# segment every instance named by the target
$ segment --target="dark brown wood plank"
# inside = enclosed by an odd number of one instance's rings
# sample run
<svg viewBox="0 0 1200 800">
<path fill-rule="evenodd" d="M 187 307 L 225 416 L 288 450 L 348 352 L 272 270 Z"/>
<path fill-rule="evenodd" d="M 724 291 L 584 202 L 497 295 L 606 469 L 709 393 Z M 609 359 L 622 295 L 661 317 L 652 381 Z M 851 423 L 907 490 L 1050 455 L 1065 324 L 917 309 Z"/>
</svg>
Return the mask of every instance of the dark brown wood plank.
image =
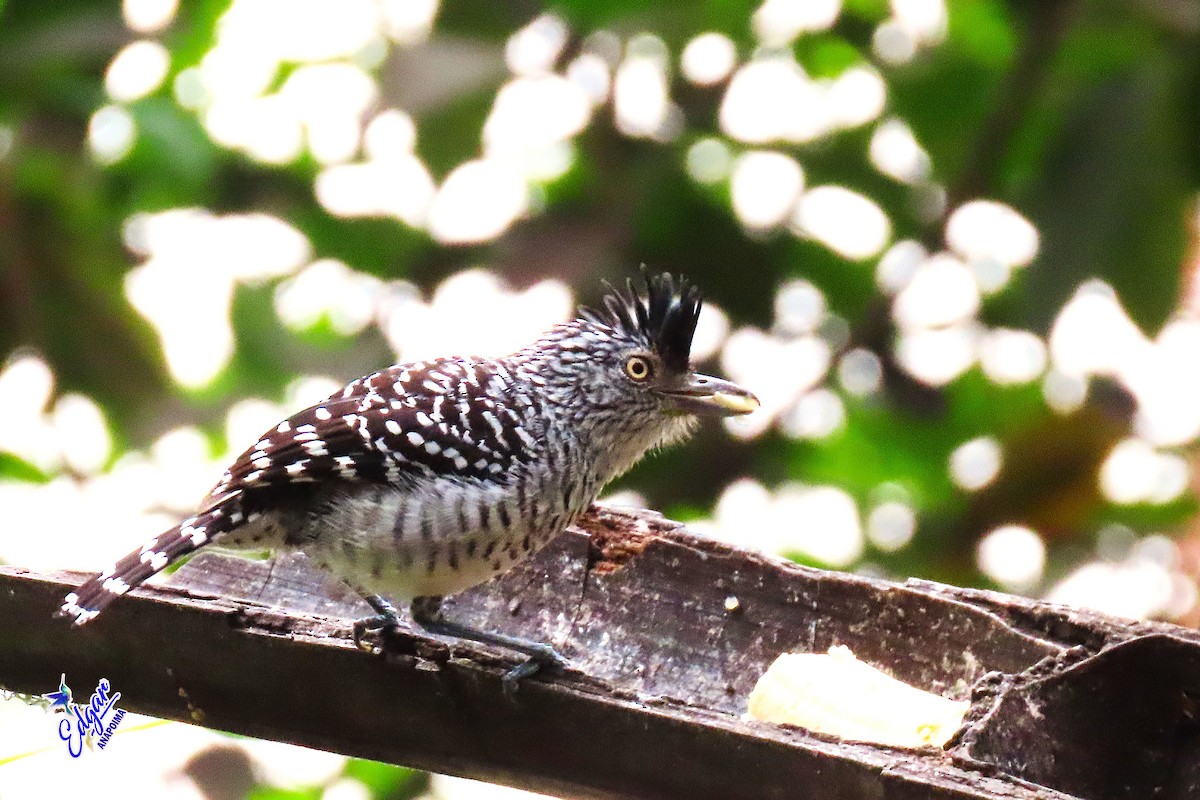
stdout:
<svg viewBox="0 0 1200 800">
<path fill-rule="evenodd" d="M 363 603 L 310 570 L 301 556 L 263 563 L 204 553 L 162 584 L 134 591 L 81 631 L 50 617 L 66 592 L 84 576 L 0 568 L 0 686 L 30 694 L 50 691 L 62 671 L 85 685 L 107 676 L 131 710 L 261 737 L 576 797 L 707 798 L 1001 798 L 1132 797 L 1149 786 L 1167 786 L 1157 797 L 1189 797 L 1188 734 L 1163 735 L 1165 722 L 1186 730 L 1183 699 L 1193 688 L 1186 668 L 1200 653 L 1200 638 L 1172 626 L 1131 623 L 1001 595 L 920 583 L 898 584 L 809 569 L 705 539 L 653 514 L 598 510 L 527 564 L 447 603 L 447 616 L 493 630 L 551 643 L 572 660 L 570 671 L 525 682 L 514 699 L 500 691 L 507 654 L 412 631 L 386 656 L 358 651 L 350 643 L 349 621 L 368 612 Z M 847 742 L 742 719 L 749 690 L 771 661 L 784 650 L 823 651 L 833 644 L 847 644 L 862 658 L 919 687 L 974 701 L 971 722 L 950 751 L 913 751 Z M 1146 659 L 1162 661 L 1153 707 L 1099 744 L 1095 734 L 1108 720 L 1095 702 L 1109 689 L 1129 693 L 1137 680 L 1101 680 L 1108 672 L 1128 677 Z M 1109 762 L 1135 751 L 1146 757 L 1109 769 L 1106 779 L 1134 788 L 1105 788 L 1080 766 L 1098 745 Z M 1033 724 L 1016 700 L 1057 708 L 1054 724 Z M 1048 746 L 1043 730 L 1056 730 L 1055 757 L 1033 758 Z M 1072 694 L 1081 669 L 1090 695 Z M 1143 640 L 1145 653 L 1120 648 Z"/>
</svg>

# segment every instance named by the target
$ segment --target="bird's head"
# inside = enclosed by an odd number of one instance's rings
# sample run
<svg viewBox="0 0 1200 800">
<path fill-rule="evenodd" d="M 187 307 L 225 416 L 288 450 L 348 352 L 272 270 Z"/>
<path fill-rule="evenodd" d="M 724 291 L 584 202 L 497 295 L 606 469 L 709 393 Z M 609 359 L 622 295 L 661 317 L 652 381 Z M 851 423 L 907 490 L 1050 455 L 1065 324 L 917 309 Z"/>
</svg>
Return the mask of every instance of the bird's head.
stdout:
<svg viewBox="0 0 1200 800">
<path fill-rule="evenodd" d="M 689 356 L 702 302 L 699 290 L 682 277 L 677 280 L 666 273 L 645 278 L 640 286 L 629 280 L 624 288 L 610 288 L 600 309 L 582 308 L 578 319 L 558 327 L 542 340 L 555 357 L 541 361 L 542 374 L 563 389 L 560 393 L 582 400 L 588 414 L 609 412 L 671 418 L 701 416 L 722 417 L 750 413 L 760 406 L 753 393 L 731 382 L 699 373 L 690 368 Z"/>
<path fill-rule="evenodd" d="M 760 406 L 753 393 L 729 381 L 697 373 L 690 367 L 689 356 L 701 306 L 700 292 L 684 279 L 665 274 L 645 278 L 640 286 L 629 280 L 624 288 L 610 288 L 600 310 L 582 308 L 578 319 L 558 326 L 516 356 L 518 367 L 542 388 L 542 392 L 583 445 L 592 469 L 603 483 L 624 472 L 650 450 L 684 439 L 700 417 L 722 417 L 750 413 Z"/>
<path fill-rule="evenodd" d="M 581 309 L 582 329 L 597 344 L 592 351 L 598 364 L 604 368 L 608 383 L 639 406 L 651 405 L 668 414 L 684 414 L 702 416 L 729 416 L 749 413 L 758 408 L 759 402 L 751 392 L 731 382 L 698 373 L 690 367 L 690 351 L 702 303 L 700 291 L 681 276 L 677 282 L 668 272 L 651 277 L 644 275 L 644 286 L 637 288 L 631 279 L 624 288 L 612 288 L 604 298 L 602 311 L 587 308 Z"/>
</svg>

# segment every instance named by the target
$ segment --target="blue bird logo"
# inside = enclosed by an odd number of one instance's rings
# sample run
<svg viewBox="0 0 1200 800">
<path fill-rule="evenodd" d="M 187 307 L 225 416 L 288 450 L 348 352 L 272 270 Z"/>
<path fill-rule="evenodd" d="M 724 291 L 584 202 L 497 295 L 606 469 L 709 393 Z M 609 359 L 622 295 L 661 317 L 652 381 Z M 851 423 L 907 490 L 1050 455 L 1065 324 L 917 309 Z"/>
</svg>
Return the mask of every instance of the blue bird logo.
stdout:
<svg viewBox="0 0 1200 800">
<path fill-rule="evenodd" d="M 58 691 L 42 695 L 42 698 L 50 701 L 52 710 L 56 712 L 61 711 L 68 714 L 72 714 L 72 695 L 70 687 L 65 683 L 65 672 L 60 676 L 60 683 Z"/>
</svg>

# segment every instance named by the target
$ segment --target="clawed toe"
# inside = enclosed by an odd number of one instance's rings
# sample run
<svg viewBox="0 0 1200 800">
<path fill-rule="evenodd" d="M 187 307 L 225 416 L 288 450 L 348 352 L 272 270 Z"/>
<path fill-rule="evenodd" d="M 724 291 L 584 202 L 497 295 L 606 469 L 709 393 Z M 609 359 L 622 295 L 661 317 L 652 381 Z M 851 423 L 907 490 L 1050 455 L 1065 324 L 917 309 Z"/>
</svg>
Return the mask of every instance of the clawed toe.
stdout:
<svg viewBox="0 0 1200 800">
<path fill-rule="evenodd" d="M 353 641 L 356 648 L 367 651 L 373 650 L 373 645 L 363 639 L 367 634 L 376 632 L 383 636 L 388 632 L 397 629 L 399 625 L 399 618 L 393 614 L 379 614 L 374 616 L 361 618 L 353 622 Z"/>
<path fill-rule="evenodd" d="M 529 661 L 536 663 L 547 669 L 557 670 L 561 670 L 569 664 L 568 660 L 550 645 L 540 644 L 535 644 L 529 650 Z"/>
<path fill-rule="evenodd" d="M 560 654 L 552 647 L 542 644 L 530 644 L 520 650 L 528 655 L 524 661 L 509 669 L 502 678 L 503 691 L 507 697 L 512 698 L 519 689 L 520 682 L 540 672 L 560 672 L 568 666 L 568 660 Z"/>
</svg>

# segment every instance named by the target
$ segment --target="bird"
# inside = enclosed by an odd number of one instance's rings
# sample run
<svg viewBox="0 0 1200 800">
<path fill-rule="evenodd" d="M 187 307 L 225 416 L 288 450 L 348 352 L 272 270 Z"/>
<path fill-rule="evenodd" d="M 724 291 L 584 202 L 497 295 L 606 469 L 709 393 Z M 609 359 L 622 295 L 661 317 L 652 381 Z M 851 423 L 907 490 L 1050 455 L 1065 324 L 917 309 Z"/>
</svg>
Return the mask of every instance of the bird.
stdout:
<svg viewBox="0 0 1200 800">
<path fill-rule="evenodd" d="M 60 676 L 60 682 L 59 689 L 55 692 L 41 695 L 41 698 L 50 702 L 51 708 L 56 712 L 61 711 L 69 714 L 72 706 L 73 696 L 70 688 L 65 681 L 65 672 Z"/>
<path fill-rule="evenodd" d="M 396 630 L 401 623 L 395 602 L 408 602 L 412 620 L 430 632 L 499 645 L 526 657 L 504 676 L 506 688 L 543 667 L 567 663 L 552 647 L 451 622 L 440 614 L 442 598 L 484 582 L 524 561 L 573 523 L 589 508 L 603 488 L 650 452 L 687 439 L 702 418 L 748 414 L 760 406 L 754 394 L 735 383 L 695 372 L 688 361 L 702 303 L 701 291 L 685 277 L 643 272 L 638 283 L 629 278 L 621 288 L 608 285 L 600 309 L 581 307 L 575 319 L 553 327 L 529 345 L 503 358 L 449 357 L 399 364 L 353 381 L 324 400 L 280 422 L 237 458 L 193 514 L 68 593 L 57 613 L 81 627 L 95 618 L 113 601 L 183 557 L 203 547 L 299 552 L 360 594 L 376 613 L 354 622 L 354 641 L 360 647 L 367 632 Z"/>
</svg>

